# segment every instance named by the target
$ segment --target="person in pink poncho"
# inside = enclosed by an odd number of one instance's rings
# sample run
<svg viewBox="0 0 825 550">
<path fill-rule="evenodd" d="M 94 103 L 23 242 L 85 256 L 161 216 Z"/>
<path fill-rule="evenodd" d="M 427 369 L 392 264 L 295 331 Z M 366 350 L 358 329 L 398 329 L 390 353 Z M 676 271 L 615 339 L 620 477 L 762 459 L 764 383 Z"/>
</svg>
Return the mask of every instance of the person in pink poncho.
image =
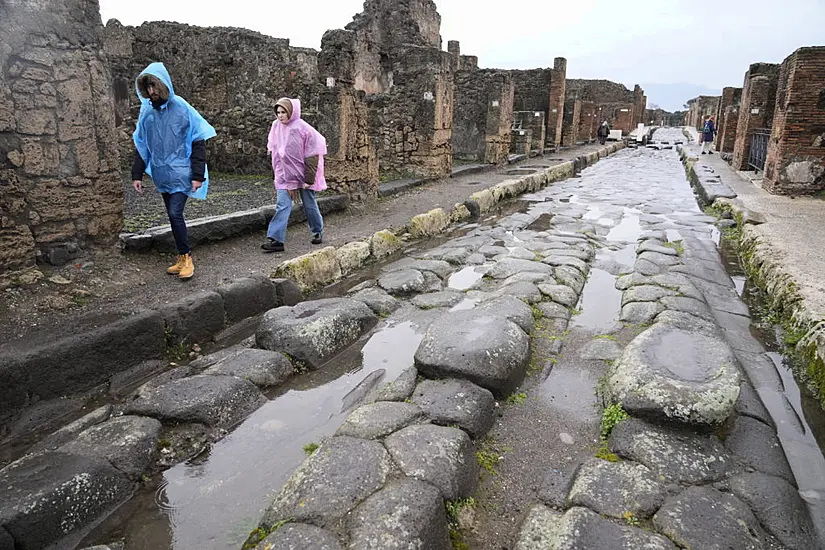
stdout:
<svg viewBox="0 0 825 550">
<path fill-rule="evenodd" d="M 311 244 L 322 244 L 323 220 L 316 199 L 315 193 L 326 189 L 323 156 L 327 153 L 326 140 L 317 130 L 300 118 L 301 112 L 300 99 L 280 98 L 276 104 L 276 119 L 273 123 L 268 138 L 267 148 L 271 155 L 274 178 L 274 184 L 277 194 L 276 212 L 269 224 L 267 232 L 267 241 L 260 247 L 267 252 L 284 252 L 287 226 L 293 203 L 300 197 L 312 235 Z"/>
</svg>

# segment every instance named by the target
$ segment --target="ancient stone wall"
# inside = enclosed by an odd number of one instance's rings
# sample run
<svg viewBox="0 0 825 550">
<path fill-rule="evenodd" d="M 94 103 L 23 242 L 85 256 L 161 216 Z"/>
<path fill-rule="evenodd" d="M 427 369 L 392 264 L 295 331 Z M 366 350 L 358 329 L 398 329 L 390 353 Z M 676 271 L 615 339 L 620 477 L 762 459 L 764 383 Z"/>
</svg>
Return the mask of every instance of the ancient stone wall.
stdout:
<svg viewBox="0 0 825 550">
<path fill-rule="evenodd" d="M 646 99 L 643 94 L 643 90 L 637 86 L 635 91 L 628 90 L 624 85 L 606 80 L 566 79 L 566 100 L 577 99 L 582 101 L 595 103 L 599 122 L 606 119 L 613 130 L 621 130 L 625 135 L 635 129 L 636 121 L 646 104 Z"/>
<path fill-rule="evenodd" d="M 513 112 L 514 83 L 508 71 L 486 70 L 470 70 L 455 73 L 455 105 L 453 114 L 452 135 L 453 156 L 463 160 L 475 160 L 487 163 L 498 164 L 506 161 L 509 151 Z"/>
<path fill-rule="evenodd" d="M 598 121 L 598 106 L 595 102 L 589 101 L 581 101 L 580 109 L 579 124 L 577 132 L 577 141 L 589 143 L 596 138 L 595 132 L 600 121 Z"/>
<path fill-rule="evenodd" d="M 771 135 L 766 160 L 763 187 L 772 193 L 785 194 L 809 194 L 825 189 L 825 47 L 805 47 L 797 50 L 782 63 L 779 75 Z"/>
<path fill-rule="evenodd" d="M 514 130 L 530 130 L 532 140 L 529 147 L 529 151 L 536 150 L 543 150 L 545 145 L 545 134 L 546 130 L 545 115 L 544 111 L 515 111 L 513 114 L 513 126 Z"/>
<path fill-rule="evenodd" d="M 266 137 L 274 117 L 274 103 L 282 96 L 300 97 L 305 118 L 310 122 L 317 110 L 318 90 L 317 52 L 303 48 L 290 48 L 288 40 L 270 37 L 244 29 L 216 27 L 206 28 L 176 23 L 158 22 L 145 23 L 138 27 L 127 27 L 112 19 L 107 23 L 105 34 L 106 48 L 113 74 L 113 88 L 116 99 L 120 146 L 124 168 L 132 162 L 134 148 L 131 139 L 139 108 L 134 82 L 138 74 L 152 61 L 162 61 L 169 71 L 176 93 L 193 105 L 216 128 L 217 136 L 208 142 L 208 165 L 214 170 L 241 173 L 267 173 L 271 170 L 266 148 Z"/>
<path fill-rule="evenodd" d="M 749 170 L 748 161 L 750 149 L 750 140 L 754 129 L 760 129 L 771 128 L 774 111 L 780 64 L 757 63 L 751 65 L 745 76 L 739 111 L 733 154 L 732 166 L 738 170 Z"/>
<path fill-rule="evenodd" d="M 734 145 L 736 137 L 736 129 L 738 121 L 738 113 L 742 92 L 742 88 L 726 87 L 723 91 L 716 120 L 717 120 L 717 136 L 715 146 L 718 152 L 733 152 Z"/>
<path fill-rule="evenodd" d="M 515 85 L 514 107 L 515 111 L 524 111 L 543 112 L 545 120 L 545 147 L 557 147 L 560 143 L 566 85 L 566 59 L 559 57 L 554 60 L 554 67 L 528 70 L 511 70 Z M 536 136 L 534 132 L 534 141 Z"/>
<path fill-rule="evenodd" d="M 547 147 L 557 148 L 561 143 L 564 105 L 566 90 L 566 76 L 567 60 L 561 56 L 554 59 L 554 67 L 551 74 L 550 92 L 548 110 L 546 116 L 547 122 L 546 143 Z"/>
<path fill-rule="evenodd" d="M 102 51 L 102 29 L 97 2 L 93 0 L 38 0 L 23 2 L 0 2 L 0 187 L 0 279 L 32 267 L 38 257 L 56 264 L 64 263 L 82 249 L 95 244 L 107 245 L 115 242 L 122 225 L 123 195 L 115 136 L 114 109 L 105 57 Z"/>
<path fill-rule="evenodd" d="M 566 147 L 575 146 L 578 142 L 578 134 L 580 122 L 581 100 L 578 99 L 568 98 L 565 102 L 563 118 L 562 137 L 562 145 Z"/>
<path fill-rule="evenodd" d="M 719 110 L 721 96 L 699 96 L 686 102 L 689 106 L 686 125 L 696 127 L 699 131 L 704 126 L 705 115 L 716 116 Z"/>
</svg>

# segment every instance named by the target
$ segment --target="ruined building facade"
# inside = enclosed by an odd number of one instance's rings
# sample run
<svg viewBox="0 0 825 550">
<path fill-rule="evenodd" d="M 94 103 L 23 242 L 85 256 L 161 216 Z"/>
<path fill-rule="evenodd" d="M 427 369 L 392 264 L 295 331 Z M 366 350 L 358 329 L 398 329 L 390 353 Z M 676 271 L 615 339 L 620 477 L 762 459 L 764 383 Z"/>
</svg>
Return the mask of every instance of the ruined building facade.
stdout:
<svg viewBox="0 0 825 550">
<path fill-rule="evenodd" d="M 102 26 L 99 21 L 98 4 L 93 0 L 39 0 L 30 2 L 0 3 L 0 168 L 0 280 L 34 266 L 38 258 L 56 263 L 65 263 L 85 247 L 113 245 L 122 226 L 123 194 L 119 171 L 111 81 L 102 46 Z"/>
</svg>

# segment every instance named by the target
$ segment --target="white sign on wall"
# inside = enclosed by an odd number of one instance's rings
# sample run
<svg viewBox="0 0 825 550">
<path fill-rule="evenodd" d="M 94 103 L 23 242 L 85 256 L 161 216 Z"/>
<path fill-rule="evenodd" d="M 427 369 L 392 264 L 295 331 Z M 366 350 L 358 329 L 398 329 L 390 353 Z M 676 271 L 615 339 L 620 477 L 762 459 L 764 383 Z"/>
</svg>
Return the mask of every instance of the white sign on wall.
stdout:
<svg viewBox="0 0 825 550">
<path fill-rule="evenodd" d="M 759 108 L 752 108 L 751 110 L 751 114 L 759 114 Z"/>
<path fill-rule="evenodd" d="M 553 113 L 557 113 L 558 111 L 559 110 L 554 108 L 551 112 Z"/>
<path fill-rule="evenodd" d="M 534 115 L 534 117 L 541 117 L 542 112 L 535 112 Z"/>
<path fill-rule="evenodd" d="M 432 92 L 428 91 L 425 91 L 423 95 L 424 100 L 428 101 L 432 101 L 434 100 L 434 96 Z"/>
<path fill-rule="evenodd" d="M 326 86 L 331 88 L 335 86 L 335 78 L 333 77 L 327 77 L 326 80 Z"/>
<path fill-rule="evenodd" d="M 499 107 L 499 101 L 497 100 L 493 100 L 491 105 L 493 106 L 491 107 Z"/>
</svg>

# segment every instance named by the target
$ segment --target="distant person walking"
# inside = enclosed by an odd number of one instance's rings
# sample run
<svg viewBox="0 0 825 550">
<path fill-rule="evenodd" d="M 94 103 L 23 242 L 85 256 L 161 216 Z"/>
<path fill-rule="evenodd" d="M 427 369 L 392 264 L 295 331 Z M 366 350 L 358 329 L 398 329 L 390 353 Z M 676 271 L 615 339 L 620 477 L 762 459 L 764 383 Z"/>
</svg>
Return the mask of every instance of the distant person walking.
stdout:
<svg viewBox="0 0 825 550">
<path fill-rule="evenodd" d="M 276 119 L 272 124 L 268 139 L 267 148 L 271 155 L 274 183 L 277 195 L 276 212 L 269 224 L 267 232 L 267 241 L 260 246 L 266 252 L 277 252 L 284 251 L 288 221 L 294 201 L 300 200 L 307 218 L 312 237 L 311 244 L 322 244 L 323 220 L 316 199 L 316 193 L 327 189 L 324 174 L 324 156 L 327 152 L 326 140 L 319 132 L 301 118 L 301 107 L 299 99 L 280 98 L 276 104 Z"/>
<path fill-rule="evenodd" d="M 715 125 L 713 119 L 710 115 L 706 115 L 701 135 L 702 143 L 702 154 L 713 154 L 713 144 L 716 131 Z"/>
<path fill-rule="evenodd" d="M 134 189 L 139 193 L 143 192 L 142 181 L 144 172 L 150 175 L 155 187 L 162 194 L 178 254 L 177 261 L 167 269 L 167 273 L 178 275 L 179 279 L 186 280 L 194 276 L 194 265 L 189 245 L 184 210 L 188 198 L 206 199 L 208 187 L 208 176 L 205 141 L 217 135 L 214 128 L 190 105 L 182 98 L 176 95 L 168 72 L 162 63 L 152 63 L 136 78 L 136 90 L 141 103 L 140 111 L 133 137 L 136 149 L 131 172 Z"/>
<path fill-rule="evenodd" d="M 610 128 L 606 120 L 597 128 L 597 135 L 600 145 L 604 145 L 610 133 Z"/>
</svg>

